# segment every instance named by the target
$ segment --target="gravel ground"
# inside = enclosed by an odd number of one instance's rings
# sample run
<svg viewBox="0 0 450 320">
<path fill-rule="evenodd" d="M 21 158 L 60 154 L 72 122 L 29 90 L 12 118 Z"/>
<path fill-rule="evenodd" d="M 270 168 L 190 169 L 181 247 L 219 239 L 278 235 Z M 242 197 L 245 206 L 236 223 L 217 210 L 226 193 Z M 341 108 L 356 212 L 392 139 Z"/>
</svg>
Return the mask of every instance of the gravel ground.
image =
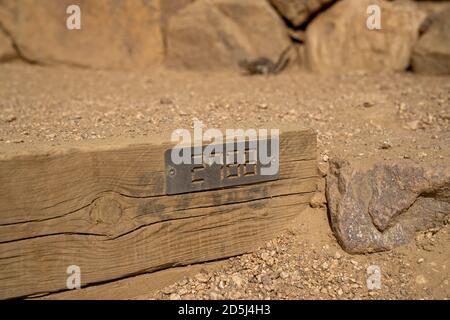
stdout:
<svg viewBox="0 0 450 320">
<path fill-rule="evenodd" d="M 90 140 L 100 140 L 112 137 L 140 137 L 153 134 L 169 133 L 173 129 L 191 127 L 194 119 L 199 119 L 208 127 L 219 127 L 228 122 L 237 127 L 247 128 L 251 127 L 266 128 L 274 124 L 295 123 L 316 129 L 319 137 L 319 147 L 323 156 L 334 152 L 356 157 L 382 156 L 388 158 L 401 156 L 420 159 L 429 156 L 440 156 L 450 144 L 450 77 L 421 77 L 406 73 L 389 73 L 372 76 L 362 74 L 328 77 L 292 71 L 276 76 L 258 76 L 252 77 L 228 73 L 192 73 L 163 70 L 135 73 L 30 66 L 19 64 L 0 65 L 0 151 L 13 145 L 27 145 L 44 142 L 58 145 L 69 141 Z"/>
<path fill-rule="evenodd" d="M 448 252 L 450 237 L 450 226 L 418 234 L 416 243 L 389 252 L 366 255 L 350 255 L 341 250 L 333 240 L 331 233 L 324 231 L 326 227 L 325 214 L 319 208 L 302 214 L 295 226 L 275 239 L 270 241 L 253 253 L 229 259 L 219 269 L 212 271 L 202 271 L 191 277 L 187 277 L 150 295 L 138 297 L 140 299 L 315 299 L 450 299 L 450 257 Z M 381 272 L 381 289 L 369 290 L 367 285 L 368 273 L 367 268 L 374 265 L 379 267 Z M 316 231 L 306 230 L 305 225 L 318 227 Z M 311 232 L 317 234 L 313 242 L 310 236 Z"/>
</svg>

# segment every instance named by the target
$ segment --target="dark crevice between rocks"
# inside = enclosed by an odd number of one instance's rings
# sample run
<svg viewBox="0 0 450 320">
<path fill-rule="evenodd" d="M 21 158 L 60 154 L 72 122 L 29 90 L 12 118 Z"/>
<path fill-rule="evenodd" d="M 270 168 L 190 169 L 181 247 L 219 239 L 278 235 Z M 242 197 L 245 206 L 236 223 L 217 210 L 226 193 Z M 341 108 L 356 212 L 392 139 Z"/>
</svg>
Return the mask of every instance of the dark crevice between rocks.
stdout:
<svg viewBox="0 0 450 320">
<path fill-rule="evenodd" d="M 304 22 L 296 29 L 306 30 L 307 26 L 319 15 L 323 12 L 327 11 L 329 9 L 338 2 L 339 2 L 339 0 L 324 4 L 320 9 L 310 15 L 305 22 Z"/>
<path fill-rule="evenodd" d="M 6 37 L 10 39 L 12 46 L 15 52 L 15 56 L 6 57 L 5 59 L 1 60 L 0 61 L 0 62 L 4 62 L 16 60 L 20 60 L 26 63 L 34 65 L 40 65 L 42 64 L 38 62 L 25 56 L 17 44 L 12 35 L 4 26 L 0 20 L 0 32 L 5 33 Z"/>
<path fill-rule="evenodd" d="M 296 26 L 291 23 L 293 22 L 290 21 L 285 17 L 283 15 L 275 5 L 269 0 L 268 3 L 274 10 L 279 16 L 283 21 L 288 28 L 292 29 L 296 29 Z"/>
<path fill-rule="evenodd" d="M 283 16 L 283 14 L 279 11 L 277 7 L 272 4 L 270 0 L 269 3 L 283 20 L 287 28 L 289 28 L 295 30 L 300 30 L 305 31 L 308 25 L 319 15 L 329 9 L 338 2 L 339 2 L 339 0 L 324 4 L 320 9 L 310 15 L 305 22 L 297 26 L 293 24 L 290 20 Z"/>
<path fill-rule="evenodd" d="M 279 10 L 271 1 L 267 1 L 268 3 L 274 10 L 282 20 L 284 22 L 286 29 L 286 31 L 288 34 L 292 44 L 300 44 L 304 43 L 300 41 L 291 36 L 291 32 L 288 31 L 292 30 L 294 32 L 300 29 L 294 25 L 290 20 L 285 17 L 284 16 Z"/>
<path fill-rule="evenodd" d="M 438 189 L 422 193 L 421 196 L 424 197 L 429 198 L 433 198 L 437 200 L 446 202 L 450 203 L 450 183 L 449 185 L 445 185 Z"/>
<path fill-rule="evenodd" d="M 292 23 L 289 19 L 284 16 L 274 4 L 270 1 L 268 1 L 269 4 L 275 11 L 283 21 L 288 31 L 289 36 L 293 44 L 303 44 L 304 42 L 292 36 L 296 31 L 300 31 L 305 32 L 308 26 L 318 15 L 327 10 L 331 8 L 335 3 L 339 1 L 339 0 L 324 4 L 320 9 L 310 15 L 305 22 L 297 26 Z"/>
</svg>

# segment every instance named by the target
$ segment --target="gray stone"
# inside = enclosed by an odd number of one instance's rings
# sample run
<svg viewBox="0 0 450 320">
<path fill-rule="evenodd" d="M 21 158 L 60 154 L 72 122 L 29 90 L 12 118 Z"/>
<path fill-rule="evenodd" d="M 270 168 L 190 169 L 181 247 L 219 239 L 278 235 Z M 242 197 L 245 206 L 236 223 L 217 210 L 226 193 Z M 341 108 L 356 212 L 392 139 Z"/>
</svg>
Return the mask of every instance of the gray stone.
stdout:
<svg viewBox="0 0 450 320">
<path fill-rule="evenodd" d="M 362 253 L 388 250 L 400 245 L 405 244 L 414 238 L 415 232 L 442 225 L 450 211 L 450 163 L 425 163 L 417 164 L 410 160 L 405 160 L 370 163 L 349 162 L 342 159 L 332 159 L 330 163 L 330 171 L 327 177 L 326 195 L 328 203 L 330 218 L 333 230 L 338 240 L 344 249 L 351 253 Z"/>
</svg>

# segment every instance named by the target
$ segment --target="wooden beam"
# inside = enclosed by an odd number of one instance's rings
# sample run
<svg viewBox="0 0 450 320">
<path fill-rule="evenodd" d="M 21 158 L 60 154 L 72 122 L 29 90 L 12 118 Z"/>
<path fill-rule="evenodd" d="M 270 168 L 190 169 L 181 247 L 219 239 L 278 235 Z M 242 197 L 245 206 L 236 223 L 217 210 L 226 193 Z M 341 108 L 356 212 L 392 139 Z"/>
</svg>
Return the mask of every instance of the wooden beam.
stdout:
<svg viewBox="0 0 450 320">
<path fill-rule="evenodd" d="M 316 134 L 310 129 L 284 129 L 280 135 L 280 176 L 278 180 L 228 188 L 167 196 L 165 192 L 164 152 L 174 144 L 154 139 L 115 142 L 75 144 L 24 150 L 1 150 L 0 158 L 0 298 L 22 297 L 39 293 L 66 290 L 67 266 L 74 265 L 80 266 L 82 286 L 123 278 L 131 275 L 232 256 L 248 252 L 284 229 L 309 201 L 316 188 L 317 180 L 316 157 Z"/>
</svg>

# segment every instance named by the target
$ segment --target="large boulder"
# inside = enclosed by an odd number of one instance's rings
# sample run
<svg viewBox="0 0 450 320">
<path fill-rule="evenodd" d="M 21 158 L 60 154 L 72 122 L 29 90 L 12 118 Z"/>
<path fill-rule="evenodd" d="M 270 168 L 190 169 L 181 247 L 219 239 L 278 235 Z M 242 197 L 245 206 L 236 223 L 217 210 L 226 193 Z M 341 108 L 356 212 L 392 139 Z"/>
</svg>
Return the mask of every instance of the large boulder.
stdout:
<svg viewBox="0 0 450 320">
<path fill-rule="evenodd" d="M 293 26 L 298 27 L 307 22 L 309 18 L 325 7 L 336 0 L 269 0 L 272 4 L 279 12 L 282 16 L 290 22 Z"/>
<path fill-rule="evenodd" d="M 306 36 L 307 62 L 309 69 L 323 73 L 335 73 L 359 71 L 376 72 L 383 70 L 405 70 L 409 66 L 413 46 L 417 40 L 419 27 L 425 17 L 425 13 L 417 8 L 414 3 L 406 2 L 389 2 L 382 0 L 342 0 L 333 5 L 330 9 L 318 15 L 307 27 Z M 367 28 L 367 20 L 369 16 L 367 12 L 368 5 L 378 4 L 381 9 L 381 24 L 382 30 L 371 30 Z"/>
<path fill-rule="evenodd" d="M 351 253 L 367 253 L 388 250 L 408 242 L 413 239 L 416 231 L 421 231 L 440 226 L 444 223 L 450 213 L 450 166 L 449 162 L 422 163 L 418 164 L 409 160 L 370 163 L 370 161 L 362 163 L 338 159 L 331 160 L 330 168 L 327 178 L 326 195 L 332 227 L 337 239 L 345 250 Z"/>
<path fill-rule="evenodd" d="M 16 56 L 16 52 L 14 49 L 13 44 L 10 38 L 0 29 L 0 61 L 8 60 L 13 58 Z"/>
<path fill-rule="evenodd" d="M 167 38 L 167 28 L 168 22 L 172 16 L 185 7 L 195 1 L 196 0 L 174 0 L 164 1 L 165 0 L 161 1 L 161 29 L 163 36 L 164 42 Z"/>
<path fill-rule="evenodd" d="M 431 14 L 424 23 L 423 34 L 414 48 L 412 58 L 412 65 L 413 71 L 419 73 L 441 75 L 446 74 L 450 74 L 450 7 L 448 7 L 444 10 Z"/>
<path fill-rule="evenodd" d="M 86 67 L 105 68 L 140 68 L 149 66 L 162 62 L 164 50 L 160 27 L 160 11 L 159 0 L 125 0 L 121 1 L 99 0 L 45 0 L 2 0 L 0 4 L 0 25 L 10 34 L 23 58 L 43 64 L 68 64 Z M 66 12 L 68 5 L 77 4 L 81 7 L 81 30 L 67 30 L 66 21 L 69 16 Z"/>
<path fill-rule="evenodd" d="M 169 20 L 167 34 L 167 53 L 168 66 L 182 67 L 190 69 L 205 70 L 231 68 L 237 67 L 237 63 L 240 59 L 263 56 L 276 61 L 284 49 L 290 45 L 290 40 L 282 20 L 268 3 L 264 1 L 218 0 L 198 0 L 182 9 Z"/>
<path fill-rule="evenodd" d="M 423 10 L 424 11 L 428 14 L 432 14 L 437 13 L 448 8 L 450 8 L 450 1 L 446 0 L 437 1 L 435 0 L 430 1 L 426 0 L 421 0 L 423 1 L 417 1 L 416 3 L 419 9 Z"/>
</svg>

